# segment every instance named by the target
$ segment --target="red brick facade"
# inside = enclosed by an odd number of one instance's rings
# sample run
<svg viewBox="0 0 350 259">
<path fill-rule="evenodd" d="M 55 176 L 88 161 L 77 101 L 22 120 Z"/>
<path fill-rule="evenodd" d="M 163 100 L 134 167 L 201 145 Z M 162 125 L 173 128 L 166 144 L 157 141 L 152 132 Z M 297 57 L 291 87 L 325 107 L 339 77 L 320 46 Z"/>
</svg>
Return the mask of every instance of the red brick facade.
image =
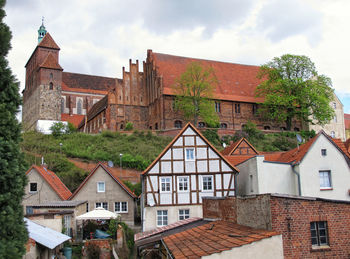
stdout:
<svg viewBox="0 0 350 259">
<path fill-rule="evenodd" d="M 219 83 L 214 92 L 214 97 L 220 122 L 222 134 L 231 134 L 236 130 L 241 130 L 249 120 L 255 123 L 261 130 L 281 130 L 285 125 L 278 123 L 264 120 L 257 115 L 257 103 L 264 100 L 255 97 L 255 88 L 260 82 L 256 77 L 260 67 L 188 58 L 156 53 L 148 50 L 146 60 L 143 64 L 143 72 L 139 72 L 139 62 L 133 63 L 129 59 L 129 73 L 123 68 L 123 74 L 122 79 L 63 72 L 59 64 L 59 48 L 48 32 L 35 49 L 26 66 L 26 84 L 24 92 L 23 123 L 26 129 L 31 129 L 37 120 L 55 120 L 68 119 L 60 114 L 79 115 L 87 115 L 86 119 L 76 124 L 76 119 L 68 120 L 74 122 L 81 132 L 96 133 L 106 129 L 114 131 L 119 130 L 124 130 L 127 122 L 132 122 L 134 129 L 146 130 L 146 129 L 167 131 L 183 127 L 187 122 L 180 112 L 175 112 L 173 106 L 175 94 L 173 88 L 176 79 L 185 71 L 188 64 L 194 61 L 213 68 Z M 301 124 L 294 121 L 294 127 L 300 130 Z M 102 99 L 108 94 L 107 100 Z M 200 119 L 199 124 L 205 125 Z"/>
<path fill-rule="evenodd" d="M 349 258 L 350 254 L 350 244 L 349 240 L 350 232 L 350 203 L 345 201 L 328 200 L 317 198 L 287 197 L 267 194 L 242 198 L 213 199 L 209 198 L 203 199 L 203 218 L 220 218 L 231 213 L 231 220 L 240 224 L 255 228 L 259 228 L 276 231 L 282 234 L 284 253 L 285 258 Z M 312 246 L 311 241 L 311 233 L 310 226 L 311 222 L 321 222 L 327 222 L 328 238 L 328 245 L 318 246 Z"/>
</svg>

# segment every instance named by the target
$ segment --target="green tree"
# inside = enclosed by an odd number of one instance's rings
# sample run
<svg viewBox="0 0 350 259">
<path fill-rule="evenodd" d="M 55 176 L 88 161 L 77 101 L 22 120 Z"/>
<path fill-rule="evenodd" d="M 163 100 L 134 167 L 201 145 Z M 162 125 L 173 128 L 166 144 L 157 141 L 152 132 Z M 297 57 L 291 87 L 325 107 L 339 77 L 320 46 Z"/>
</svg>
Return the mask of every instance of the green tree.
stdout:
<svg viewBox="0 0 350 259">
<path fill-rule="evenodd" d="M 19 93 L 19 85 L 8 66 L 8 62 L 6 57 L 10 48 L 11 33 L 9 28 L 3 21 L 6 14 L 4 10 L 5 0 L 0 0 L 0 227 L 0 258 L 21 258 L 25 251 L 25 246 L 28 236 L 23 217 L 23 208 L 21 205 L 26 180 L 23 155 L 20 152 L 19 144 L 20 140 L 20 125 L 16 118 L 16 114 L 21 103 L 21 99 Z"/>
<path fill-rule="evenodd" d="M 256 96 L 266 98 L 259 112 L 268 118 L 286 122 L 287 131 L 291 129 L 293 119 L 297 118 L 302 121 L 308 123 L 317 123 L 322 125 L 326 123 L 332 118 L 334 114 L 333 110 L 330 106 L 330 102 L 333 98 L 333 90 L 331 87 L 331 79 L 323 75 L 318 75 L 314 63 L 307 57 L 287 54 L 280 57 L 276 57 L 271 61 L 261 66 L 258 78 L 265 80 L 256 88 Z"/>
<path fill-rule="evenodd" d="M 191 120 L 197 127 L 198 119 L 201 118 L 210 126 L 216 126 L 219 121 L 218 115 L 215 111 L 213 98 L 213 92 L 217 83 L 216 77 L 212 68 L 203 68 L 200 63 L 193 62 L 188 65 L 186 70 L 176 81 L 173 87 L 176 93 L 175 102 L 175 110 L 183 112 L 185 119 Z"/>
</svg>

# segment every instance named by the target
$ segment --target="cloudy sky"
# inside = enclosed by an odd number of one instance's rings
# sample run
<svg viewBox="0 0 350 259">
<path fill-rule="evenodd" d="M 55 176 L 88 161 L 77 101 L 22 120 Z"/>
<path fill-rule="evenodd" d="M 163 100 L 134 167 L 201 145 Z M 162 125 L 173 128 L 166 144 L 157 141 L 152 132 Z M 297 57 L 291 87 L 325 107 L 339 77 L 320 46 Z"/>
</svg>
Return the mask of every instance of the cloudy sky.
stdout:
<svg viewBox="0 0 350 259">
<path fill-rule="evenodd" d="M 37 32 L 43 15 L 46 28 L 60 47 L 60 63 L 65 71 L 121 78 L 122 67 L 128 65 L 128 59 L 145 61 L 147 48 L 157 52 L 199 58 L 254 65 L 261 65 L 276 57 L 287 53 L 308 56 L 314 62 L 319 73 L 331 77 L 336 93 L 345 106 L 344 112 L 350 113 L 350 75 L 349 71 L 350 47 L 349 21 L 350 1 L 346 0 L 144 0 L 62 0 L 58 1 L 46 0 L 8 0 L 6 8 L 7 16 L 5 20 L 13 32 L 12 49 L 8 57 L 12 69 L 24 89 L 25 64 L 37 44 Z"/>
</svg>

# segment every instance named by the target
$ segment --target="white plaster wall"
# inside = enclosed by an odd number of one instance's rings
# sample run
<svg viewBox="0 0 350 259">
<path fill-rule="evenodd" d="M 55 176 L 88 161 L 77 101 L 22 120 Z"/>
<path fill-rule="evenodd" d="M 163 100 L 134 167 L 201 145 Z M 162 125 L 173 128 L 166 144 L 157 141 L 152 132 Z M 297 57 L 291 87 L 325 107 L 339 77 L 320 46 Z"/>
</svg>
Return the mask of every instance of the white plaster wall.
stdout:
<svg viewBox="0 0 350 259">
<path fill-rule="evenodd" d="M 350 188 L 350 171 L 345 159 L 341 152 L 323 135 L 321 134 L 316 141 L 315 141 L 302 161 L 299 167 L 301 178 L 301 187 L 303 196 L 310 196 L 333 199 L 346 200 L 350 200 L 348 192 Z M 319 170 L 330 170 L 331 174 L 332 190 L 320 190 L 319 179 Z M 321 149 L 327 149 L 327 155 L 322 157 L 321 153 Z"/>
<path fill-rule="evenodd" d="M 37 219 L 33 218 L 32 221 L 43 226 L 45 226 L 56 231 L 61 233 L 62 231 L 62 218 L 48 219 Z"/>
<path fill-rule="evenodd" d="M 180 209 L 189 209 L 190 211 L 190 217 L 203 217 L 202 209 L 202 205 L 186 205 L 182 206 L 172 206 L 150 207 L 145 207 L 144 210 L 144 218 L 143 231 L 146 231 L 151 230 L 157 228 L 157 210 L 168 210 L 168 225 L 172 224 L 178 221 L 179 217 L 178 213 Z"/>
<path fill-rule="evenodd" d="M 298 195 L 297 182 L 297 176 L 293 173 L 291 165 L 287 164 L 278 163 L 264 162 L 262 157 L 258 157 L 257 161 L 258 175 L 257 177 L 259 182 L 259 193 L 278 193 L 283 194 Z"/>
<path fill-rule="evenodd" d="M 283 254 L 283 250 L 282 235 L 278 235 L 267 238 L 245 245 L 231 249 L 231 250 L 224 251 L 220 253 L 216 253 L 211 255 L 201 257 L 204 259 L 223 259 L 228 258 L 226 259 L 239 258 L 249 259 L 266 258 L 273 258 L 275 259 L 284 258 Z"/>
<path fill-rule="evenodd" d="M 236 191 L 238 195 L 258 194 L 259 192 L 257 174 L 257 157 L 252 158 L 237 166 L 237 167 L 240 171 L 237 177 L 237 189 Z M 251 189 L 249 175 L 253 175 L 253 192 L 251 192 Z"/>
</svg>

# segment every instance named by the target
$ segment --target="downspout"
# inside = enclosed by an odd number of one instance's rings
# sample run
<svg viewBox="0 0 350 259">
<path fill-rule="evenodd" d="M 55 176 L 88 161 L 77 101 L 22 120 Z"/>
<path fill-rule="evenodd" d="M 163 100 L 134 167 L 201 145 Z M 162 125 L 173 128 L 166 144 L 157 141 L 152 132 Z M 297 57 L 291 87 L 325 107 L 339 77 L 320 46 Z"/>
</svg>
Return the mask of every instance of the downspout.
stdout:
<svg viewBox="0 0 350 259">
<path fill-rule="evenodd" d="M 299 165 L 299 161 L 298 163 L 292 164 L 291 165 L 293 173 L 297 175 L 298 187 L 298 195 L 301 196 L 301 186 L 300 177 L 300 173 L 295 170 L 295 166 Z"/>
</svg>

